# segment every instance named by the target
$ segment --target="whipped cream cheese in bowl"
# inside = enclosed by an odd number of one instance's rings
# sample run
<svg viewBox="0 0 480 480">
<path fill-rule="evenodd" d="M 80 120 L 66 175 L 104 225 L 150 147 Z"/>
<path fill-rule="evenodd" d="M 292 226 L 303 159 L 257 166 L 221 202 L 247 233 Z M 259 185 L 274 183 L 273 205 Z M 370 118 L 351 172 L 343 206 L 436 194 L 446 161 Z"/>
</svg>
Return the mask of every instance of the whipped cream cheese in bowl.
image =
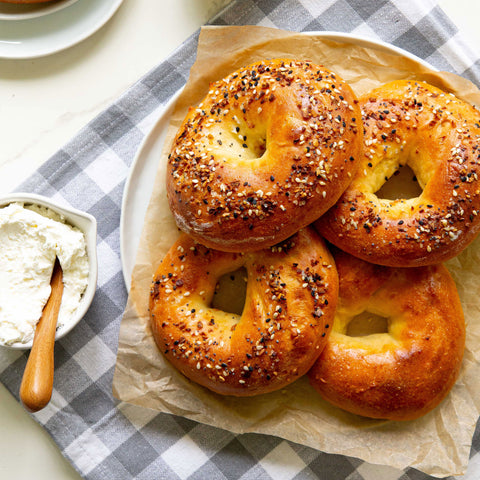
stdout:
<svg viewBox="0 0 480 480">
<path fill-rule="evenodd" d="M 64 290 L 57 324 L 56 339 L 63 337 L 82 319 L 89 307 L 95 294 L 97 278 L 96 232 L 96 221 L 94 217 L 84 212 L 60 205 L 48 198 L 33 194 L 18 193 L 0 197 L 0 345 L 16 349 L 31 349 L 36 325 L 41 316 L 43 308 L 50 295 L 50 281 L 55 259 L 58 258 L 63 271 Z"/>
</svg>

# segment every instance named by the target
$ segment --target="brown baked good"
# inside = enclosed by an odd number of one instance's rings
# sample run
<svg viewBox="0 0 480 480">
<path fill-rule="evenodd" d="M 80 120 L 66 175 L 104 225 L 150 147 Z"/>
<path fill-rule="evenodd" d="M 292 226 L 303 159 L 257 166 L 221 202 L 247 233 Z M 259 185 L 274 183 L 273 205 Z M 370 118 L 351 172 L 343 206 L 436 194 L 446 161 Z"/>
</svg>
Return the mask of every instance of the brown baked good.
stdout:
<svg viewBox="0 0 480 480">
<path fill-rule="evenodd" d="M 249 396 L 269 392 L 283 387 L 306 373 L 319 355 L 326 342 L 334 314 L 338 295 L 338 280 L 333 261 L 323 241 L 312 228 L 301 231 L 277 246 L 251 253 L 230 253 L 213 250 L 196 243 L 184 233 L 169 251 L 154 276 L 150 297 L 151 327 L 156 343 L 167 359 L 188 378 L 218 393 L 239 396 Z M 243 314 L 237 315 L 213 308 L 211 304 L 217 282 L 222 275 L 235 271 L 241 267 L 246 267 L 248 282 Z"/>
<path fill-rule="evenodd" d="M 275 59 L 255 63 L 240 69 L 212 85 L 206 97 L 198 107 L 191 108 L 173 142 L 168 162 L 167 191 L 170 207 L 179 228 L 204 245 L 224 251 L 252 251 L 278 243 L 311 223 L 335 203 L 352 178 L 362 146 L 361 114 L 353 91 L 339 76 L 325 68 L 309 62 L 284 59 Z"/>
<path fill-rule="evenodd" d="M 6 3 L 23 4 L 43 3 L 52 2 L 52 3 L 57 0 L 0 0 L 0 2 Z"/>
<path fill-rule="evenodd" d="M 327 401 L 350 412 L 369 417 L 396 420 L 408 420 L 420 417 L 438 405 L 455 383 L 461 366 L 465 341 L 465 324 L 459 297 L 454 283 L 447 270 L 442 264 L 412 268 L 396 268 L 376 266 L 339 251 L 334 253 L 339 277 L 339 302 L 332 332 L 322 353 L 309 374 L 310 382 Z M 388 332 L 361 336 L 348 336 L 349 322 L 364 312 L 369 312 L 388 319 Z"/>
<path fill-rule="evenodd" d="M 331 242 L 343 250 L 370 262 L 390 266 L 417 266 L 434 264 L 454 257 L 474 239 L 480 229 L 480 191 L 479 187 L 480 163 L 480 114 L 474 107 L 457 98 L 423 82 L 400 80 L 379 87 L 360 98 L 365 129 L 364 152 L 355 178 L 335 206 L 315 224 L 318 230 Z M 374 193 L 404 164 L 411 167 L 423 191 L 418 198 L 390 200 L 381 199 Z"/>
</svg>

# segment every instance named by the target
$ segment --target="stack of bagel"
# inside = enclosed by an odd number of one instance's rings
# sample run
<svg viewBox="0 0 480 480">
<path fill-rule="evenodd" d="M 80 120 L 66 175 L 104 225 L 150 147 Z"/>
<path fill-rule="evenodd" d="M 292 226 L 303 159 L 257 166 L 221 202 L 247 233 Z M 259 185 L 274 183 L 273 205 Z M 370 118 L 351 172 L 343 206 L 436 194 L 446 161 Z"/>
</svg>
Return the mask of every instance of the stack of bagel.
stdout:
<svg viewBox="0 0 480 480">
<path fill-rule="evenodd" d="M 307 61 L 272 59 L 245 66 L 210 86 L 208 94 L 199 105 L 191 107 L 173 142 L 168 159 L 166 185 L 170 209 L 182 233 L 156 270 L 150 290 L 150 322 L 155 341 L 162 354 L 186 377 L 221 395 L 251 396 L 279 390 L 304 375 L 325 400 L 345 410 L 371 418 L 410 420 L 426 414 L 443 400 L 459 376 L 465 344 L 465 324 L 457 289 L 443 262 L 459 254 L 475 238 L 480 227 L 480 187 L 480 115 L 474 107 L 424 82 L 402 80 L 386 84 L 358 98 L 347 83 L 327 68 Z M 246 294 L 242 312 L 234 313 L 213 307 L 213 299 L 221 277 L 245 268 Z M 383 184 L 405 164 L 412 169 L 423 192 L 416 198 L 390 200 L 376 196 Z M 376 317 L 382 324 L 380 331 L 356 333 L 352 326 Z"/>
</svg>

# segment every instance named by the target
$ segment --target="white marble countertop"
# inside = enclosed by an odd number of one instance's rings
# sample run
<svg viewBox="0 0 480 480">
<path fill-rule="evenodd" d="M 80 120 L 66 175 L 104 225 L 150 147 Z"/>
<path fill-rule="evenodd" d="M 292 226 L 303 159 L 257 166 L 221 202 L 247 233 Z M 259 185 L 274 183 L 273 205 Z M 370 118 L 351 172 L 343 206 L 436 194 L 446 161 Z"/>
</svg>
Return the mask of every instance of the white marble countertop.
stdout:
<svg viewBox="0 0 480 480">
<path fill-rule="evenodd" d="M 0 60 L 0 129 L 2 138 L 0 152 L 0 194 L 8 193 L 54 153 L 88 122 L 126 90 L 133 83 L 175 49 L 178 45 L 226 4 L 229 0 L 124 0 L 122 6 L 107 25 L 85 41 L 62 52 L 43 58 L 24 60 Z M 65 479 L 80 480 L 79 476 L 61 454 L 49 435 L 36 424 L 4 387 L 0 384 L 0 478 L 21 480 L 34 478 L 38 480 Z M 472 44 L 480 49 L 480 32 L 476 24 L 480 15 L 480 3 L 469 0 L 439 0 L 439 4 L 459 27 Z M 108 77 L 97 75 L 107 63 L 109 68 Z"/>
</svg>

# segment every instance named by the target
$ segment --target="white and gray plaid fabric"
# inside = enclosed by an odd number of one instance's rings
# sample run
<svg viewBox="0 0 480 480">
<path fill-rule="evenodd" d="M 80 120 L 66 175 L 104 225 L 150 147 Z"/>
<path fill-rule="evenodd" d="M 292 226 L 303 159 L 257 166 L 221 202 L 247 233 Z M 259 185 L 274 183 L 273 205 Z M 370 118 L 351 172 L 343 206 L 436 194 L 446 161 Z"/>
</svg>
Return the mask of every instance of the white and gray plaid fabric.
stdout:
<svg viewBox="0 0 480 480">
<path fill-rule="evenodd" d="M 370 465 L 358 459 L 324 453 L 276 438 L 257 434 L 237 435 L 189 420 L 117 402 L 112 396 L 112 381 L 120 322 L 127 298 L 122 274 L 119 247 L 119 221 L 124 182 L 138 147 L 169 99 L 186 81 L 195 56 L 198 33 L 184 42 L 172 55 L 133 86 L 116 102 L 89 124 L 71 141 L 36 172 L 17 190 L 34 192 L 55 198 L 94 215 L 98 221 L 99 276 L 96 297 L 86 317 L 70 334 L 57 343 L 55 352 L 56 368 L 53 399 L 48 407 L 34 416 L 53 438 L 62 452 L 84 478 L 91 480 L 166 479 L 294 479 L 310 478 L 345 480 L 379 479 L 400 480 L 418 480 L 432 478 L 414 469 L 402 471 Z M 471 49 L 457 29 L 433 0 L 237 0 L 225 8 L 211 23 L 225 25 L 257 24 L 297 31 L 329 30 L 355 33 L 386 41 L 411 52 L 438 68 L 461 74 L 480 85 L 480 57 Z M 0 381 L 17 397 L 27 355 L 21 352 L 0 349 Z M 473 441 L 468 479 L 480 479 L 480 432 L 478 428 Z"/>
</svg>

